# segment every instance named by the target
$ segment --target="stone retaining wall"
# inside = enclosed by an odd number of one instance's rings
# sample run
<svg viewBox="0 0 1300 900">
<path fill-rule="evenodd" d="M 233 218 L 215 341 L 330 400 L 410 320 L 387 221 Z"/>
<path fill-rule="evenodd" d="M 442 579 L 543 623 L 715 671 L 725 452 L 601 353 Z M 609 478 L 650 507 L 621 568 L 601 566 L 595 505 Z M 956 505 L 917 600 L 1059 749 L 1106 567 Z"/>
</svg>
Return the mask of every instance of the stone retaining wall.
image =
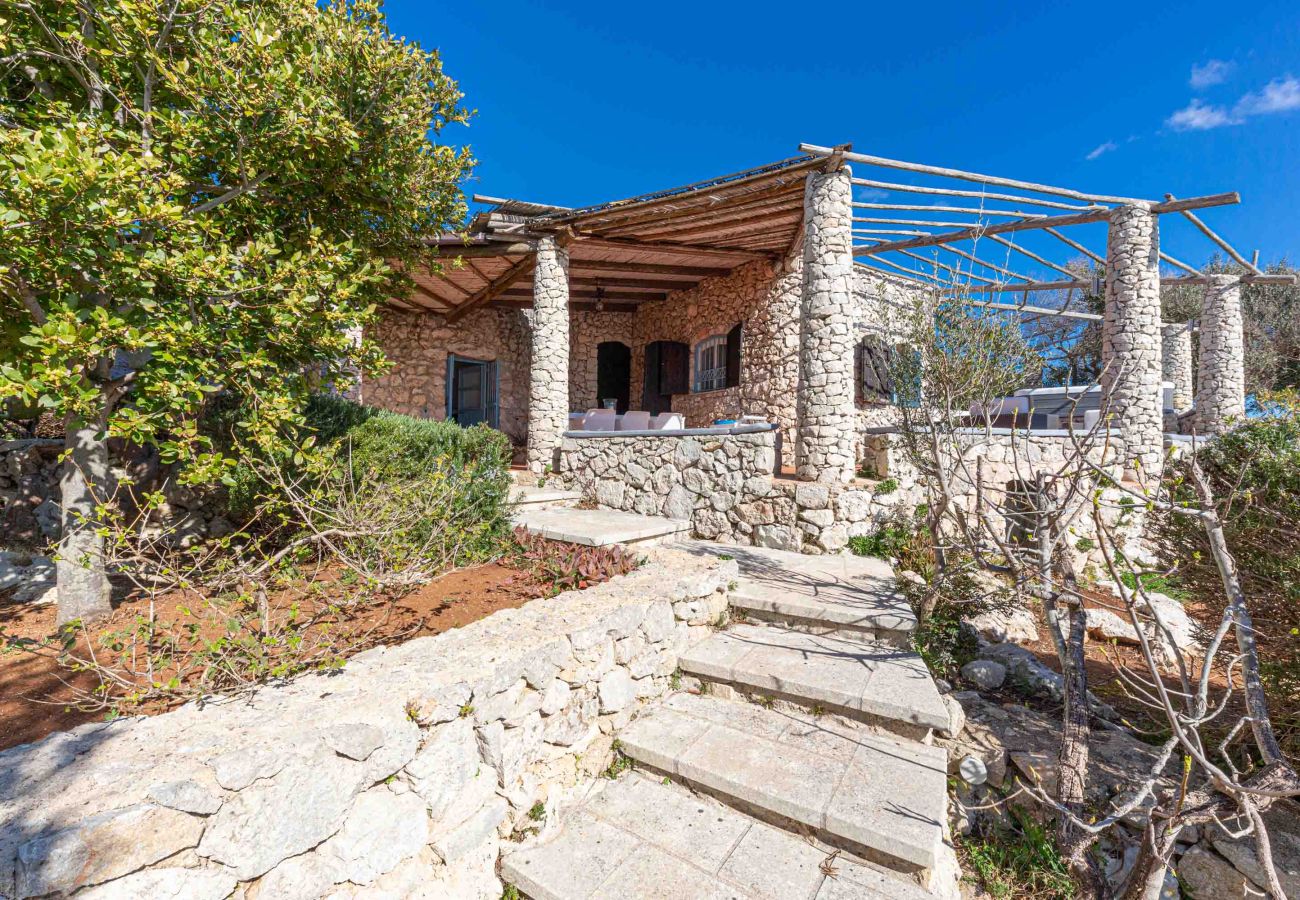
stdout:
<svg viewBox="0 0 1300 900">
<path fill-rule="evenodd" d="M 594 588 L 536 601 L 450 632 L 360 654 L 336 674 L 306 677 L 235 700 L 194 704 L 161 716 L 92 724 L 0 753 L 0 897 L 75 896 L 79 898 L 185 897 L 189 900 L 388 897 L 497 900 L 503 891 L 494 871 L 502 840 L 550 821 L 571 790 L 612 761 L 612 732 L 629 721 L 642 701 L 668 692 L 680 650 L 706 635 L 726 607 L 726 589 L 737 573 L 735 563 L 656 549 L 642 569 Z"/>
<path fill-rule="evenodd" d="M 691 521 L 693 534 L 702 538 L 812 553 L 835 552 L 845 548 L 850 537 L 874 532 L 912 497 L 908 492 L 859 483 L 844 485 L 805 483 L 774 477 L 776 433 L 768 432 L 690 436 L 566 436 L 561 449 L 560 477 L 602 507 Z"/>
</svg>

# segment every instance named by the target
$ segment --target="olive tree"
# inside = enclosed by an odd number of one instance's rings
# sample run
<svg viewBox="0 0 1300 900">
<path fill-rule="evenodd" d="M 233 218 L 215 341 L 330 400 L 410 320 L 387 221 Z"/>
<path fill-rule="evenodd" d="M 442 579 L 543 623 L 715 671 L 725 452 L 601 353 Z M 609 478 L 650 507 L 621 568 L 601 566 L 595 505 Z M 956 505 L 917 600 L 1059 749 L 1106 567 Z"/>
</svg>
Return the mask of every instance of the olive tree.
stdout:
<svg viewBox="0 0 1300 900">
<path fill-rule="evenodd" d="M 63 527 L 56 568 L 61 622 L 105 614 L 109 597 L 102 552 L 109 437 L 157 447 L 164 462 L 182 462 L 189 481 L 216 480 L 230 464 L 204 438 L 196 422 L 207 398 L 224 390 L 246 399 L 241 431 L 252 444 L 268 444 L 295 415 L 304 390 L 381 364 L 381 353 L 354 337 L 386 298 L 402 292 L 410 267 L 435 263 L 422 240 L 464 217 L 461 183 L 473 165 L 468 150 L 438 142 L 442 127 L 467 120 L 456 83 L 443 73 L 438 56 L 389 32 L 378 0 L 10 0 L 0 2 L 0 401 L 54 414 L 65 422 L 67 441 L 61 479 Z"/>
</svg>

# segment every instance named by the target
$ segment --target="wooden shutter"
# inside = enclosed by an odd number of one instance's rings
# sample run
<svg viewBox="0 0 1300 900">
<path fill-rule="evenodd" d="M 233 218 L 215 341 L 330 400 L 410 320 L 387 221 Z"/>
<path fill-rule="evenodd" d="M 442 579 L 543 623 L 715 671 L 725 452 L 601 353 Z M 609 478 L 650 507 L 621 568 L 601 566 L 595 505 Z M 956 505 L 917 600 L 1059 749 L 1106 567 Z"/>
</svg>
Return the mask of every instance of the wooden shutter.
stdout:
<svg viewBox="0 0 1300 900">
<path fill-rule="evenodd" d="M 689 393 L 690 389 L 689 375 L 690 371 L 690 349 L 687 344 L 673 341 L 660 341 L 660 393 L 668 395 Z"/>
<path fill-rule="evenodd" d="M 660 379 L 660 356 L 661 342 L 654 341 L 646 344 L 644 350 L 643 384 L 642 397 L 642 409 L 650 411 L 653 415 L 663 411 L 662 406 L 661 393 L 659 389 Z"/>
<path fill-rule="evenodd" d="M 740 382 L 741 358 L 741 348 L 743 329 L 743 323 L 737 323 L 729 332 L 726 339 L 726 387 L 738 386 Z"/>
</svg>

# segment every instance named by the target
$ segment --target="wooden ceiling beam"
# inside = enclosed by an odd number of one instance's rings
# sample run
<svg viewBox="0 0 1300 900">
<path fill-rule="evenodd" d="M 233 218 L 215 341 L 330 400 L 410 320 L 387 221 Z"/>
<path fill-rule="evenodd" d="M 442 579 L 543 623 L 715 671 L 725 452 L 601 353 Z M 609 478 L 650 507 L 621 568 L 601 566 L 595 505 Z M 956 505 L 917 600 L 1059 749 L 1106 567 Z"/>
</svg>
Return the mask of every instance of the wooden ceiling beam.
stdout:
<svg viewBox="0 0 1300 900">
<path fill-rule="evenodd" d="M 801 221 L 803 211 L 801 207 L 760 221 L 739 221 L 732 223 L 707 224 L 691 228 L 653 233 L 642 235 L 649 240 L 670 238 L 675 240 L 704 239 L 709 236 L 721 236 L 752 233 L 761 233 L 765 234 L 778 227 L 784 232 L 786 228 Z"/>
<path fill-rule="evenodd" d="M 576 303 L 571 302 L 568 307 L 572 310 L 595 311 L 618 313 L 635 313 L 637 308 L 635 304 L 604 303 L 601 309 L 597 311 L 595 302 L 585 301 Z M 519 300 L 512 297 L 500 297 L 489 305 L 496 307 L 503 307 L 519 309 L 532 309 L 532 304 L 530 300 Z"/>
<path fill-rule="evenodd" d="M 440 251 L 440 257 L 449 259 L 455 257 L 468 258 L 478 258 L 527 255 L 534 252 L 535 247 L 532 243 L 519 241 L 510 242 L 478 243 L 466 245 L 449 243 L 445 244 L 436 244 Z"/>
<path fill-rule="evenodd" d="M 578 259 L 570 258 L 570 272 L 604 272 L 672 276 L 683 276 L 704 278 L 728 273 L 732 266 L 699 266 Z"/>
<path fill-rule="evenodd" d="M 600 292 L 592 288 L 570 288 L 570 298 L 593 299 L 601 298 L 612 301 L 644 301 L 665 299 L 668 295 L 667 291 L 658 293 L 611 290 Z M 528 299 L 531 303 L 532 293 L 531 288 L 512 287 L 506 290 L 499 296 L 506 297 Z"/>
<path fill-rule="evenodd" d="M 433 301 L 438 304 L 441 310 L 447 310 L 453 308 L 454 304 L 446 299 L 431 291 L 419 283 L 413 280 L 413 291 L 421 296 Z"/>
<path fill-rule="evenodd" d="M 536 264 L 536 256 L 530 255 L 515 263 L 508 269 L 467 301 L 458 305 L 448 315 L 448 324 L 458 321 L 471 311 L 490 302 L 502 293 L 521 277 L 531 272 Z"/>
<path fill-rule="evenodd" d="M 603 287 L 611 287 L 667 291 L 688 289 L 695 286 L 698 282 L 693 280 L 689 281 L 678 281 L 654 280 L 632 277 L 628 278 L 603 275 L 581 276 L 575 276 L 571 274 L 569 278 L 569 285 L 587 285 Z"/>
<path fill-rule="evenodd" d="M 592 247 L 600 247 L 629 252 L 677 254 L 701 257 L 728 258 L 732 265 L 737 266 L 747 261 L 769 258 L 772 254 L 741 247 L 705 247 L 662 241 L 644 241 L 628 238 L 614 238 L 593 234 L 584 233 L 577 236 L 575 246 L 579 243 Z"/>
</svg>

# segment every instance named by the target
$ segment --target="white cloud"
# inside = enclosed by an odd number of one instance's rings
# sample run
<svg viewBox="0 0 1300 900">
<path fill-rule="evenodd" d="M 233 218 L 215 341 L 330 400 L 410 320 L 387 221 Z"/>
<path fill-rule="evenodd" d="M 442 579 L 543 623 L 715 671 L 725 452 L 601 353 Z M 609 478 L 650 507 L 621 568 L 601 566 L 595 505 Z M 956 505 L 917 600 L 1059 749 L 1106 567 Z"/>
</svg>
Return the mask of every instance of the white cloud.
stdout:
<svg viewBox="0 0 1300 900">
<path fill-rule="evenodd" d="M 1233 63 L 1215 59 L 1212 59 L 1201 65 L 1192 65 L 1189 81 L 1190 86 L 1195 89 L 1202 89 L 1223 83 L 1227 79 L 1234 67 Z"/>
<path fill-rule="evenodd" d="M 1098 146 L 1087 154 L 1085 158 L 1090 161 L 1094 160 L 1106 153 L 1110 152 L 1117 149 L 1118 145 L 1113 141 L 1108 140 Z"/>
<path fill-rule="evenodd" d="M 1268 83 L 1261 91 L 1248 93 L 1242 97 L 1234 107 L 1234 112 L 1240 116 L 1264 115 L 1300 109 L 1300 80 L 1289 75 L 1283 78 L 1277 78 Z"/>
<path fill-rule="evenodd" d="M 1224 107 L 1206 104 L 1198 99 L 1193 99 L 1186 107 L 1173 113 L 1166 121 L 1167 125 L 1179 131 L 1196 130 L 1206 130 L 1239 123 L 1241 119 L 1233 117 Z"/>
<path fill-rule="evenodd" d="M 856 199 L 863 202 L 882 200 L 889 196 L 889 192 L 882 189 L 862 187 L 855 187 Z"/>
</svg>

